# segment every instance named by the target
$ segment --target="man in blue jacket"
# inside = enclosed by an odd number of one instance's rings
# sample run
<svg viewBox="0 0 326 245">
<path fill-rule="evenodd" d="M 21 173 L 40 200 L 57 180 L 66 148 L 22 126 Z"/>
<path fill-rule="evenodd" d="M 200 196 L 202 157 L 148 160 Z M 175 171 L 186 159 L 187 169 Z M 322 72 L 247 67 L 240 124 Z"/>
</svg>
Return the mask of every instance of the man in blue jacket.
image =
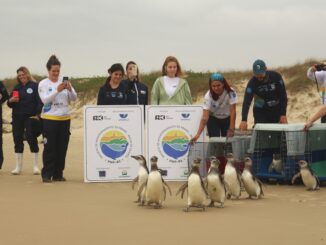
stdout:
<svg viewBox="0 0 326 245">
<path fill-rule="evenodd" d="M 254 75 L 248 83 L 245 92 L 244 100 L 242 108 L 242 120 L 240 126 L 240 130 L 247 130 L 247 118 L 250 106 L 253 99 L 254 99 L 253 111 L 254 117 L 254 123 L 281 123 L 286 124 L 287 122 L 286 112 L 287 104 L 287 95 L 282 77 L 280 74 L 274 71 L 267 70 L 266 63 L 262 60 L 256 60 L 253 65 L 253 71 Z"/>
</svg>

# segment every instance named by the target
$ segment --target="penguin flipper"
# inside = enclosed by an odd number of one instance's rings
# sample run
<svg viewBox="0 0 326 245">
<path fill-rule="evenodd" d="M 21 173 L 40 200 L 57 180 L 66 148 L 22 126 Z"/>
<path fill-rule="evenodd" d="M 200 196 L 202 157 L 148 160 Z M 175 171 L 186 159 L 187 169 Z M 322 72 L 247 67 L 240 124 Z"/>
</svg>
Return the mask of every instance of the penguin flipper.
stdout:
<svg viewBox="0 0 326 245">
<path fill-rule="evenodd" d="M 172 196 L 172 192 L 170 187 L 169 186 L 163 179 L 162 177 L 162 181 L 164 185 L 168 188 L 170 195 L 171 196 Z"/>
<path fill-rule="evenodd" d="M 165 202 L 166 198 L 166 189 L 163 185 L 163 199 Z"/>
<path fill-rule="evenodd" d="M 208 197 L 208 193 L 207 190 L 204 185 L 202 178 L 200 178 L 202 188 L 206 196 L 207 197 Z"/>
<path fill-rule="evenodd" d="M 183 198 L 184 192 L 185 190 L 188 186 L 188 182 L 187 182 L 183 184 L 178 190 L 176 194 L 176 197 L 181 191 L 181 198 Z"/>
<path fill-rule="evenodd" d="M 137 175 L 137 177 L 133 179 L 132 184 L 132 190 L 134 190 L 135 183 L 138 182 L 139 177 Z"/>
<path fill-rule="evenodd" d="M 293 176 L 291 182 L 293 185 L 295 181 L 300 175 L 301 177 L 301 173 L 299 172 Z"/>
<path fill-rule="evenodd" d="M 147 185 L 147 181 L 143 183 L 139 188 L 137 195 L 140 196 L 141 196 L 141 194 L 143 190 L 146 186 Z"/>
</svg>

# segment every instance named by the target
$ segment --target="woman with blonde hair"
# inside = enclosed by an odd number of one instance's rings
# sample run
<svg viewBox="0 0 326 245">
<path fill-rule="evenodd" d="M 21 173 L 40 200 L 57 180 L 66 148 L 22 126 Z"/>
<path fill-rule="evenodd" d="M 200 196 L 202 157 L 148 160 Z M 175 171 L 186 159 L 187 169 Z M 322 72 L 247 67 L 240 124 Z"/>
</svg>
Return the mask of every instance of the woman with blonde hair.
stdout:
<svg viewBox="0 0 326 245">
<path fill-rule="evenodd" d="M 42 103 L 39 97 L 38 92 L 38 84 L 37 84 L 27 68 L 23 66 L 17 69 L 17 84 L 14 88 L 10 95 L 10 99 L 8 100 L 7 104 L 12 110 L 12 130 L 15 147 L 16 167 L 11 173 L 15 175 L 19 175 L 21 173 L 23 161 L 24 142 L 24 134 L 31 150 L 33 162 L 32 165 L 34 174 L 40 174 L 37 162 L 39 149 L 37 141 L 37 135 L 32 131 L 33 124 L 35 119 L 39 121 L 39 116 L 41 112 L 42 107 Z"/>
<path fill-rule="evenodd" d="M 172 56 L 168 56 L 165 61 L 162 67 L 162 76 L 158 78 L 154 83 L 152 90 L 151 97 L 151 105 L 192 105 L 192 99 L 190 89 L 187 81 L 182 78 L 182 72 L 181 67 L 179 62 L 176 58 Z"/>
</svg>

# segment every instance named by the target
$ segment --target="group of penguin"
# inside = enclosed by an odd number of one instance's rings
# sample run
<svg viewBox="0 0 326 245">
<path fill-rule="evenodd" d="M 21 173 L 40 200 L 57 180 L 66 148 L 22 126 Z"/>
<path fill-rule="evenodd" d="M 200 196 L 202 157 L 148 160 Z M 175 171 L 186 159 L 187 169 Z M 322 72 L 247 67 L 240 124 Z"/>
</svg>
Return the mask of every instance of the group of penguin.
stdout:
<svg viewBox="0 0 326 245">
<path fill-rule="evenodd" d="M 208 207 L 215 207 L 215 203 L 219 203 L 219 207 L 224 207 L 224 200 L 234 198 L 238 200 L 243 189 L 248 193 L 248 199 L 259 199 L 264 195 L 262 182 L 252 174 L 252 161 L 248 156 L 244 160 L 244 169 L 241 175 L 234 166 L 235 160 L 231 152 L 226 155 L 227 162 L 225 168 L 224 175 L 221 175 L 219 168 L 220 161 L 214 156 L 210 157 L 210 167 L 205 178 L 200 177 L 200 169 L 201 159 L 198 158 L 193 160 L 190 173 L 187 180 L 178 190 L 176 195 L 181 194 L 182 199 L 187 188 L 187 204 L 183 211 L 188 212 L 192 208 L 198 208 L 205 211 L 207 200 L 210 200 Z M 137 198 L 136 202 L 141 206 L 148 205 L 152 205 L 156 208 L 161 208 L 163 202 L 166 198 L 166 188 L 172 196 L 171 189 L 162 177 L 162 170 L 158 168 L 157 163 L 158 159 L 155 155 L 150 159 L 151 171 L 148 170 L 146 160 L 141 154 L 136 156 L 132 156 L 139 164 L 138 176 L 132 181 L 132 189 L 134 189 L 135 184 L 138 183 Z M 293 177 L 292 182 L 294 183 L 295 179 L 301 175 L 303 182 L 309 190 L 315 190 L 319 188 L 319 183 L 318 178 L 313 174 L 306 161 L 299 161 L 300 172 Z"/>
<path fill-rule="evenodd" d="M 237 199 L 240 197 L 243 186 L 250 198 L 259 198 L 264 195 L 263 191 L 262 184 L 251 172 L 252 162 L 250 158 L 245 158 L 245 167 L 241 177 L 234 166 L 234 159 L 231 153 L 227 155 L 227 163 L 225 169 L 224 176 L 221 175 L 219 171 L 219 160 L 213 156 L 210 159 L 210 167 L 207 175 L 204 179 L 200 175 L 200 169 L 201 159 L 195 159 L 192 163 L 191 170 L 187 182 L 180 187 L 176 194 L 177 195 L 181 193 L 181 198 L 183 198 L 186 189 L 188 189 L 187 205 L 183 211 L 189 211 L 191 207 L 205 209 L 207 200 L 208 198 L 210 201 L 209 207 L 214 207 L 216 203 L 220 203 L 219 207 L 224 207 L 225 200 L 233 197 Z M 151 171 L 148 170 L 146 160 L 142 155 L 131 156 L 138 161 L 140 168 L 139 166 L 138 176 L 133 180 L 132 187 L 134 189 L 135 184 L 138 183 L 137 201 L 140 206 L 153 204 L 155 208 L 161 208 L 162 204 L 166 197 L 166 187 L 169 191 L 170 195 L 172 195 L 171 190 L 162 177 L 161 172 L 157 165 L 158 158 L 154 156 L 150 159 Z"/>
</svg>

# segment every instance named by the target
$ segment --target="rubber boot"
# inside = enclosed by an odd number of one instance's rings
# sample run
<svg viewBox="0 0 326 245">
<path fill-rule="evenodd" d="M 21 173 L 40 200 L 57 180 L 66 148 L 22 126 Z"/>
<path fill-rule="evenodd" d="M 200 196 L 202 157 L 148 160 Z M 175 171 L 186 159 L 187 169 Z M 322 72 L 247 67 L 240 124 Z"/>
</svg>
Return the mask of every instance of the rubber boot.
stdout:
<svg viewBox="0 0 326 245">
<path fill-rule="evenodd" d="M 12 171 L 10 172 L 14 175 L 19 175 L 21 173 L 22 169 L 22 163 L 23 165 L 22 161 L 23 155 L 22 153 L 15 153 L 16 161 L 16 168 Z"/>
<path fill-rule="evenodd" d="M 33 169 L 33 174 L 36 175 L 40 175 L 40 171 L 38 167 L 38 153 L 32 153 L 32 157 Z"/>
</svg>

